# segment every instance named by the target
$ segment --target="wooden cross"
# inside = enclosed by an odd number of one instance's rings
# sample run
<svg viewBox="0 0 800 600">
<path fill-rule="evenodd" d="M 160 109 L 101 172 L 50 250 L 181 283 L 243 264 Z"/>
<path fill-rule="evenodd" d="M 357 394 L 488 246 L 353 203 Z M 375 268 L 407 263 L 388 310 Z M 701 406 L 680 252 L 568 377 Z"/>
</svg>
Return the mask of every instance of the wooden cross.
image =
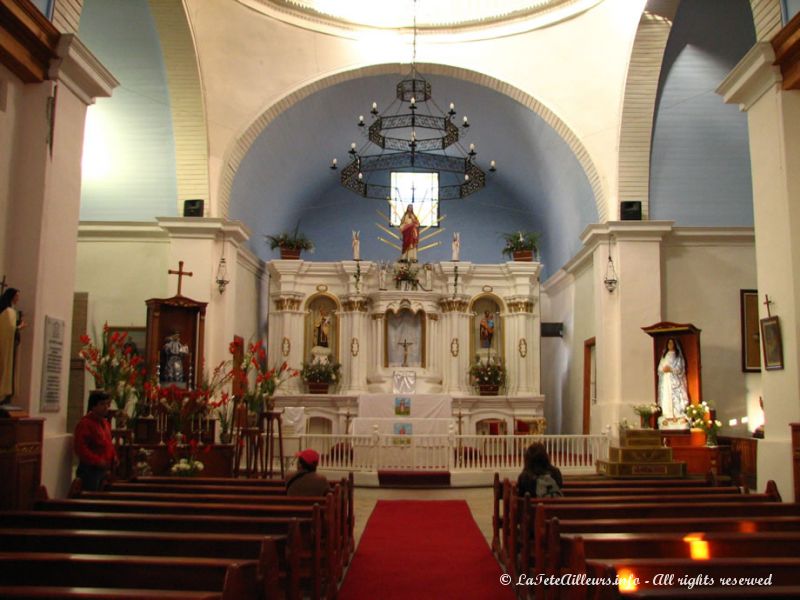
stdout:
<svg viewBox="0 0 800 600">
<path fill-rule="evenodd" d="M 2 278 L 2 281 L 0 281 L 0 294 L 4 293 L 4 292 L 8 286 L 6 282 L 6 275 L 4 274 Z"/>
<path fill-rule="evenodd" d="M 770 306 L 774 302 L 770 300 L 769 299 L 767 294 L 765 294 L 765 301 L 764 303 L 766 307 L 767 311 L 768 317 L 771 317 Z"/>
<path fill-rule="evenodd" d="M 183 261 L 179 261 L 179 268 L 177 271 L 173 270 L 168 270 L 168 274 L 174 274 L 178 275 L 178 286 L 177 295 L 180 296 L 182 287 L 182 278 L 184 275 L 189 277 L 193 276 L 193 272 L 187 272 L 183 271 L 183 267 L 184 263 Z"/>
<path fill-rule="evenodd" d="M 413 342 L 408 342 L 405 338 L 402 342 L 398 342 L 398 346 L 399 345 L 403 346 L 404 350 L 404 356 L 402 365 L 403 367 L 407 367 L 408 349 L 409 346 L 413 345 Z"/>
</svg>

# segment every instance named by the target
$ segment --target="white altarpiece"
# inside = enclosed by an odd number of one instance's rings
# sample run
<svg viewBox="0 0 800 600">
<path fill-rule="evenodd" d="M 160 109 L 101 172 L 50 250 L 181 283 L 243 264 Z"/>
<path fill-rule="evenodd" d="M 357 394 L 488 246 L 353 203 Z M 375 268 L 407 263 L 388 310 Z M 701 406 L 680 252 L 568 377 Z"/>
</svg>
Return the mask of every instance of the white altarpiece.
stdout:
<svg viewBox="0 0 800 600">
<path fill-rule="evenodd" d="M 278 391 L 277 406 L 306 406 L 308 416 L 330 419 L 333 433 L 343 433 L 358 411 L 359 397 L 365 394 L 392 394 L 393 373 L 402 370 L 416 375 L 416 394 L 445 394 L 453 399 L 451 410 L 463 434 L 474 432 L 475 422 L 486 419 L 502 419 L 512 433 L 516 419 L 525 420 L 544 416 L 544 400 L 540 388 L 540 364 L 539 263 L 513 262 L 485 265 L 462 262 L 446 262 L 430 265 L 431 290 L 380 289 L 379 264 L 368 261 L 314 262 L 299 260 L 275 260 L 268 263 L 270 286 L 268 350 L 271 362 L 286 360 L 293 369 L 310 360 L 309 338 L 319 317 L 320 298 L 324 296 L 331 311 L 335 334 L 329 342 L 331 353 L 341 364 L 341 381 L 326 395 L 307 395 L 302 380 L 292 379 Z M 486 353 L 504 362 L 508 381 L 497 397 L 480 396 L 469 380 L 468 369 L 481 352 L 480 324 L 488 310 L 495 330 Z"/>
</svg>

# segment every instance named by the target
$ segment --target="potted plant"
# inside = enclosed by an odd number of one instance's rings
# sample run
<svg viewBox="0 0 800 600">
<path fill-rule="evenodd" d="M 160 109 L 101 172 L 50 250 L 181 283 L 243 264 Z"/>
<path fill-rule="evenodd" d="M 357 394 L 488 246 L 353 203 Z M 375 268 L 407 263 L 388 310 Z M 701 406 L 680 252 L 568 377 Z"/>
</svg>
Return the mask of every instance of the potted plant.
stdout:
<svg viewBox="0 0 800 600">
<path fill-rule="evenodd" d="M 418 268 L 412 263 L 398 263 L 395 268 L 394 275 L 395 285 L 396 289 L 411 290 L 415 290 L 418 288 L 419 284 Z"/>
<path fill-rule="evenodd" d="M 470 367 L 469 372 L 470 377 L 473 384 L 478 387 L 480 395 L 497 395 L 500 387 L 505 383 L 506 373 L 504 366 L 499 362 L 491 360 L 481 361 L 479 357 L 476 357 L 476 362 Z"/>
<path fill-rule="evenodd" d="M 306 383 L 310 393 L 327 393 L 331 384 L 335 384 L 339 379 L 340 363 L 336 363 L 328 361 L 324 362 L 318 361 L 319 362 L 303 363 L 301 371 L 301 377 Z"/>
<path fill-rule="evenodd" d="M 501 252 L 516 261 L 532 261 L 534 257 L 538 254 L 538 242 L 540 234 L 536 232 L 524 231 L 514 231 L 516 232 L 502 234 L 502 237 L 505 242 L 505 246 Z"/>
<path fill-rule="evenodd" d="M 293 232 L 285 232 L 275 235 L 267 235 L 265 237 L 272 250 L 279 248 L 281 259 L 299 259 L 300 254 L 303 250 L 311 252 L 314 248 L 314 243 L 303 234 L 299 232 L 299 223 Z"/>
</svg>

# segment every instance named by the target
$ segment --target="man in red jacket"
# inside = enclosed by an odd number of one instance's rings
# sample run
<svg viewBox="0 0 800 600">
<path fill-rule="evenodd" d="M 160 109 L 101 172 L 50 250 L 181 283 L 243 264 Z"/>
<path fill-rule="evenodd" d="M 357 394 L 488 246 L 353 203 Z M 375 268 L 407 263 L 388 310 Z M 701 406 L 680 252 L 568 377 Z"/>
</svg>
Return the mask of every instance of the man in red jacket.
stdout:
<svg viewBox="0 0 800 600">
<path fill-rule="evenodd" d="M 106 417 L 110 406 L 110 396 L 102 390 L 94 390 L 89 394 L 87 415 L 83 416 L 76 427 L 74 438 L 74 448 L 80 462 L 75 475 L 82 480 L 82 489 L 95 491 L 100 489 L 103 481 L 108 475 L 111 469 L 117 461 L 116 451 L 112 441 L 110 423 Z"/>
</svg>

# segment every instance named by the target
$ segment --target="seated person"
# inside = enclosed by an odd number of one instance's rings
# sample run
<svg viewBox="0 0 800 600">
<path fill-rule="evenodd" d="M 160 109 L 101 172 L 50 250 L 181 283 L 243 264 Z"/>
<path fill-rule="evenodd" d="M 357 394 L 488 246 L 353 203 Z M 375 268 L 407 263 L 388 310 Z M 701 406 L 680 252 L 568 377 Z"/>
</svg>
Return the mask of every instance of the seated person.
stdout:
<svg viewBox="0 0 800 600">
<path fill-rule="evenodd" d="M 521 497 L 526 493 L 530 493 L 531 497 L 547 497 L 562 496 L 563 478 L 559 469 L 551 464 L 550 459 L 545 447 L 542 443 L 534 443 L 526 450 L 524 470 L 520 473 L 517 483 L 518 493 Z"/>
<path fill-rule="evenodd" d="M 296 453 L 298 469 L 296 473 L 290 475 L 287 480 L 287 495 L 290 496 L 321 497 L 326 495 L 330 488 L 328 481 L 325 477 L 316 472 L 319 461 L 319 455 L 314 449 L 306 449 Z"/>
<path fill-rule="evenodd" d="M 76 427 L 74 437 L 74 450 L 80 462 L 75 475 L 81 480 L 83 490 L 95 491 L 100 490 L 103 482 L 108 476 L 117 461 L 116 451 L 112 440 L 110 423 L 106 417 L 109 410 L 111 400 L 109 394 L 102 390 L 94 390 L 89 394 L 87 415 L 83 416 Z"/>
</svg>

